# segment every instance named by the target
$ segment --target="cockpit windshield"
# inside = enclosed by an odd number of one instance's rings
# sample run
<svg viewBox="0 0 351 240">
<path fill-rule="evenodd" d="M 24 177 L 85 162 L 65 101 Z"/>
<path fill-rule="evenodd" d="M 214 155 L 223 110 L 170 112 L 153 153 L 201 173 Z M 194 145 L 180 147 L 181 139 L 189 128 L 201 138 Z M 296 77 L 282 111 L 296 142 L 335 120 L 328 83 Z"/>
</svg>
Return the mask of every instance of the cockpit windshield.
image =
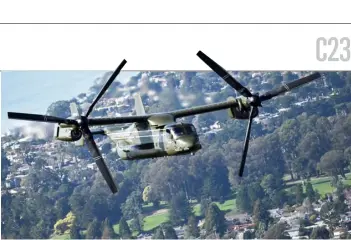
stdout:
<svg viewBox="0 0 351 240">
<path fill-rule="evenodd" d="M 194 126 L 190 124 L 181 124 L 183 125 L 179 125 L 173 126 L 170 128 L 172 133 L 172 135 L 176 136 L 180 136 L 189 134 L 196 133 L 196 130 Z"/>
<path fill-rule="evenodd" d="M 177 136 L 183 135 L 186 134 L 185 129 L 181 127 L 173 127 L 172 129 L 172 133 Z"/>
</svg>

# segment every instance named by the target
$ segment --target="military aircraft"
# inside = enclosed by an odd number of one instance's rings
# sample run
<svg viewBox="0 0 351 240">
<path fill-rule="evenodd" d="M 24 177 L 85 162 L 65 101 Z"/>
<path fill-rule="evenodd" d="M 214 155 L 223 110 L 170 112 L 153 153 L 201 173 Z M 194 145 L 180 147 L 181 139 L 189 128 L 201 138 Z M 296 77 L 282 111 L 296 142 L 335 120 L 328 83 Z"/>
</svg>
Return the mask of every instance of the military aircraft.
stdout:
<svg viewBox="0 0 351 240">
<path fill-rule="evenodd" d="M 94 107 L 99 100 L 120 72 L 126 63 L 124 59 L 113 73 L 92 103 L 87 111 L 84 115 L 79 115 L 77 107 L 73 104 L 70 105 L 72 117 L 66 119 L 52 116 L 12 112 L 8 112 L 8 118 L 13 119 L 46 122 L 56 123 L 54 138 L 58 140 L 75 142 L 79 145 L 83 145 L 85 142 L 105 180 L 113 193 L 118 191 L 117 187 L 93 137 L 95 134 L 106 135 L 116 144 L 116 149 L 121 159 L 128 160 L 132 160 L 193 153 L 201 149 L 201 146 L 197 132 L 194 126 L 189 123 L 177 122 L 178 119 L 188 116 L 226 109 L 228 109 L 229 117 L 235 119 L 248 119 L 248 123 L 239 173 L 239 177 L 243 175 L 244 168 L 249 142 L 252 121 L 258 114 L 258 107 L 262 107 L 261 103 L 321 77 L 321 75 L 317 72 L 294 81 L 285 83 L 278 87 L 261 95 L 252 93 L 235 79 L 230 74 L 214 61 L 202 52 L 200 50 L 196 55 L 243 97 L 238 98 L 230 97 L 226 101 L 167 112 L 150 114 L 146 114 L 141 98 L 138 94 L 134 96 L 136 115 L 104 118 L 88 118 Z M 90 130 L 89 126 L 102 126 L 104 125 L 115 125 L 97 130 Z M 130 124 L 127 128 L 121 129 L 120 124 Z"/>
</svg>

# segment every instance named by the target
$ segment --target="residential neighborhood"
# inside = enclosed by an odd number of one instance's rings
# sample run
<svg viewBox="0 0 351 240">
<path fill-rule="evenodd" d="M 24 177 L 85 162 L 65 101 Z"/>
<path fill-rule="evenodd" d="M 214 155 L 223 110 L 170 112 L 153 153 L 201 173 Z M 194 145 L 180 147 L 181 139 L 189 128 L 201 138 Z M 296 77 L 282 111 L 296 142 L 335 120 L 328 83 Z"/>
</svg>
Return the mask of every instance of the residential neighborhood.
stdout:
<svg viewBox="0 0 351 240">
<path fill-rule="evenodd" d="M 32 200 L 46 206 L 47 212 L 54 211 L 51 218 L 41 221 L 41 211 L 33 220 L 30 215 L 23 215 L 28 223 L 21 231 L 14 230 L 6 221 L 18 221 L 22 216 L 19 207 L 7 214 L 3 224 L 8 237 L 30 237 L 65 238 L 74 231 L 77 237 L 102 236 L 103 232 L 95 233 L 102 225 L 108 234 L 141 239 L 151 239 L 157 236 L 166 238 L 172 232 L 179 239 L 192 237 L 197 239 L 208 238 L 246 239 L 275 238 L 308 239 L 324 236 L 325 230 L 335 239 L 351 235 L 351 194 L 348 156 L 348 136 L 342 129 L 348 129 L 349 105 L 343 101 L 345 94 L 340 86 L 336 86 L 325 76 L 320 82 L 307 85 L 306 90 L 292 91 L 279 98 L 266 103 L 265 107 L 254 120 L 252 140 L 247 172 L 242 184 L 237 177 L 238 162 L 241 157 L 242 143 L 244 139 L 246 120 L 240 121 L 229 118 L 227 110 L 183 118 L 182 121 L 193 123 L 204 147 L 201 151 L 190 156 L 170 157 L 140 161 L 122 161 L 117 154 L 116 147 L 110 139 L 104 136 L 95 136 L 97 145 L 119 184 L 120 192 L 113 197 L 106 190 L 96 164 L 85 146 L 77 146 L 73 143 L 54 140 L 53 135 L 54 124 L 40 123 L 30 124 L 12 129 L 1 136 L 1 148 L 8 162 L 6 177 L 2 181 L 2 195 L 9 206 L 17 206 L 23 201 L 29 213 L 33 212 Z M 229 97 L 240 97 L 236 92 L 232 91 L 222 79 L 212 73 L 182 72 L 143 72 L 124 83 L 114 84 L 96 106 L 91 114 L 91 118 L 126 116 L 134 115 L 134 94 L 140 93 L 147 112 L 161 112 L 224 101 Z M 252 92 L 268 91 L 275 85 L 303 76 L 305 72 L 232 72 L 234 77 L 247 84 Z M 72 102 L 76 103 L 80 112 L 84 114 L 109 75 L 105 74 L 87 93 L 79 93 L 74 99 L 58 101 L 49 106 L 47 114 L 66 118 L 71 117 L 68 106 Z M 314 198 L 308 190 L 308 185 L 312 186 Z M 338 161 L 336 165 L 329 164 L 334 158 Z M 90 127 L 94 131 L 100 127 Z"/>
</svg>

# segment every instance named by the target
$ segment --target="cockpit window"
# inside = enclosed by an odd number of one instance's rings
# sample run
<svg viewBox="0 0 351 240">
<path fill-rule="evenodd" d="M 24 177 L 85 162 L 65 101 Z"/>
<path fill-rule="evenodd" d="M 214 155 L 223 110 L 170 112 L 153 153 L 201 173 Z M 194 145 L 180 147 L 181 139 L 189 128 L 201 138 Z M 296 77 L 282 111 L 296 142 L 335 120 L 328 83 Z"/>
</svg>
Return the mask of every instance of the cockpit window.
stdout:
<svg viewBox="0 0 351 240">
<path fill-rule="evenodd" d="M 187 125 L 186 124 L 185 129 L 188 134 L 193 133 L 197 132 L 196 131 L 195 127 L 192 125 Z"/>
<path fill-rule="evenodd" d="M 185 134 L 184 129 L 181 127 L 174 127 L 173 126 L 172 131 L 174 134 L 174 135 L 179 136 Z"/>
<path fill-rule="evenodd" d="M 173 126 L 166 130 L 167 132 L 171 132 L 168 130 L 171 130 L 172 134 L 172 135 L 177 136 L 183 136 L 181 135 L 196 133 L 196 130 L 194 126 L 192 125 L 185 125 L 185 124 L 183 125 Z"/>
</svg>

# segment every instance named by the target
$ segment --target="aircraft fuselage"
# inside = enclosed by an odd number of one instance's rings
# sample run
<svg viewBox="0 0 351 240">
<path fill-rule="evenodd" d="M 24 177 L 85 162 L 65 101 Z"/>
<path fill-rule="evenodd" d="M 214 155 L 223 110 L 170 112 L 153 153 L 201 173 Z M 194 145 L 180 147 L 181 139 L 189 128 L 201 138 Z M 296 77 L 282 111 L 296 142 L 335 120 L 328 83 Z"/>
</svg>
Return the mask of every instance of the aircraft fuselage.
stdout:
<svg viewBox="0 0 351 240">
<path fill-rule="evenodd" d="M 117 152 L 121 159 L 126 160 L 132 160 L 168 156 L 179 155 L 193 153 L 201 149 L 201 145 L 195 128 L 192 124 L 184 123 L 179 123 L 169 124 L 160 128 L 154 128 L 147 125 L 142 125 L 134 123 L 125 130 L 115 131 L 112 129 L 106 132 L 107 135 L 116 145 Z"/>
</svg>

